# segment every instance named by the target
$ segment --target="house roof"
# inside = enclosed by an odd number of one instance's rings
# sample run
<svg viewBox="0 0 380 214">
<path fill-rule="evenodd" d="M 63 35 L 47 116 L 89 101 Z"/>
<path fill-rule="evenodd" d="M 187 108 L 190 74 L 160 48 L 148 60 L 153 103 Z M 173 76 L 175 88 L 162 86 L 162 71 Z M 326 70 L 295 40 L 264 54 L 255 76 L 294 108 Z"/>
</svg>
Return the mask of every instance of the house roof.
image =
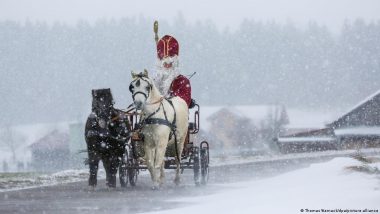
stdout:
<svg viewBox="0 0 380 214">
<path fill-rule="evenodd" d="M 54 130 L 42 138 L 30 145 L 31 150 L 41 150 L 39 151 L 48 150 L 64 150 L 69 149 L 69 134 L 60 132 L 58 130 Z"/>
<path fill-rule="evenodd" d="M 283 143 L 292 143 L 315 142 L 332 142 L 336 140 L 335 138 L 331 137 L 281 137 L 283 138 L 278 138 L 278 142 Z"/>
<path fill-rule="evenodd" d="M 212 118 L 215 113 L 223 109 L 226 109 L 237 116 L 246 117 L 251 120 L 254 125 L 258 127 L 260 126 L 261 121 L 265 120 L 268 116 L 269 111 L 273 111 L 275 107 L 274 105 L 253 105 L 251 106 L 202 106 L 200 110 L 200 125 L 202 129 L 209 130 L 210 125 L 210 121 L 208 121 L 208 118 Z M 327 121 L 331 121 L 334 115 L 328 112 L 308 110 L 288 108 L 286 110 L 288 115 L 289 123 L 286 127 L 291 129 L 298 128 L 304 129 L 305 128 L 313 129 L 324 128 Z"/>
<path fill-rule="evenodd" d="M 217 111 L 207 117 L 207 120 L 210 121 L 220 118 L 220 116 L 225 116 L 233 118 L 239 118 L 243 116 L 238 113 L 240 112 L 236 112 L 232 110 L 234 109 L 229 110 L 228 108 L 224 107 L 222 108 L 221 108 Z"/>
<path fill-rule="evenodd" d="M 326 136 L 324 137 L 334 136 L 334 134 L 333 129 L 329 128 L 324 128 L 320 129 L 315 129 L 307 130 L 295 133 L 289 135 L 281 136 L 284 137 L 311 137 Z"/>
<path fill-rule="evenodd" d="M 373 126 L 380 125 L 380 89 L 366 98 L 353 107 L 348 111 L 336 120 L 327 125 L 330 127 L 339 128 L 339 127 L 358 126 L 364 125 L 369 126 Z"/>
<path fill-rule="evenodd" d="M 380 127 L 378 126 L 374 126 L 370 127 L 360 126 L 362 127 L 358 127 L 346 128 L 338 129 L 334 130 L 336 136 L 380 136 Z"/>
</svg>

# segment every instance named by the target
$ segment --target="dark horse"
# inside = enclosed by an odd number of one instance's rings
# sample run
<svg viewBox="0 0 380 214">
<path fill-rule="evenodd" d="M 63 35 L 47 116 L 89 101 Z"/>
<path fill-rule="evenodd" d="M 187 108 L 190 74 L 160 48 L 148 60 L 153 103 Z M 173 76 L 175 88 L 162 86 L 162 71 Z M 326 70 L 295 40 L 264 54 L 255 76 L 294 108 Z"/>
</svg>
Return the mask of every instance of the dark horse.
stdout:
<svg viewBox="0 0 380 214">
<path fill-rule="evenodd" d="M 92 112 L 88 117 L 85 128 L 85 139 L 87 144 L 88 156 L 88 160 L 90 171 L 89 182 L 89 186 L 94 187 L 97 185 L 97 174 L 99 161 L 101 160 L 106 172 L 106 183 L 108 187 L 116 187 L 116 174 L 121 162 L 125 150 L 125 146 L 128 139 L 130 125 L 129 124 L 128 119 L 122 111 L 114 108 L 113 105 L 114 103 L 110 89 L 99 89 L 95 90 L 92 90 Z M 122 178 L 119 179 L 122 186 L 127 185 Z"/>
</svg>

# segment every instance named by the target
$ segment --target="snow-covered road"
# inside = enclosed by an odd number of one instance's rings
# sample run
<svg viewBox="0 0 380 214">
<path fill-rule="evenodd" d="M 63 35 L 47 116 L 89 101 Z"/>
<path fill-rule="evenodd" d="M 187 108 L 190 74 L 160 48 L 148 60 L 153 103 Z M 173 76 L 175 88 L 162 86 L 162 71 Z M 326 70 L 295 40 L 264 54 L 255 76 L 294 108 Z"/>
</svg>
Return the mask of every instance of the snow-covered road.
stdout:
<svg viewBox="0 0 380 214">
<path fill-rule="evenodd" d="M 357 167 L 363 166 L 363 163 L 351 158 L 345 157 L 339 157 L 325 163 L 312 164 L 310 167 L 290 172 L 271 178 L 254 181 L 224 184 L 220 187 L 230 189 L 216 194 L 199 197 L 191 197 L 170 200 L 177 203 L 181 202 L 192 203 L 195 205 L 175 209 L 156 212 L 155 213 L 165 214 L 210 213 L 226 214 L 237 213 L 241 214 L 262 213 L 270 214 L 323 213 L 378 213 L 380 209 L 380 162 L 366 165 L 372 170 L 372 173 L 366 173 L 354 171 L 349 167 Z"/>
<path fill-rule="evenodd" d="M 184 172 L 182 185 L 176 188 L 172 182 L 174 176 L 172 172 L 167 173 L 167 183 L 160 191 L 152 191 L 150 188 L 150 179 L 148 175 L 144 175 L 140 176 L 136 187 L 129 187 L 125 189 L 118 188 L 110 191 L 105 188 L 104 181 L 100 181 L 98 189 L 94 192 L 88 191 L 86 182 L 79 182 L 50 186 L 41 187 L 0 193 L 0 213 L 69 213 L 131 213 L 159 211 L 178 208 L 188 208 L 197 203 L 194 198 L 208 197 L 235 189 L 239 189 L 235 182 L 250 182 L 254 180 L 258 181 L 270 177 L 298 169 L 307 167 L 312 163 L 326 161 L 324 158 L 313 158 L 309 159 L 302 159 L 278 160 L 262 162 L 250 162 L 235 164 L 215 166 L 210 169 L 210 179 L 208 185 L 200 188 L 194 186 L 193 181 L 193 172 L 190 170 Z M 179 201 L 178 200 L 182 198 L 193 198 Z"/>
<path fill-rule="evenodd" d="M 150 186 L 150 179 L 146 171 L 141 173 L 136 187 L 129 187 L 125 189 L 118 188 L 110 191 L 105 187 L 104 180 L 99 181 L 100 184 L 96 191 L 88 191 L 87 185 L 85 181 L 87 175 L 82 171 L 68 171 L 56 173 L 51 176 L 38 176 L 45 182 L 39 187 L 0 192 L 0 213 L 100 213 L 134 213 L 147 212 L 182 213 L 288 213 L 317 212 L 334 213 L 345 212 L 356 213 L 368 211 L 378 212 L 380 196 L 380 180 L 378 174 L 369 175 L 344 169 L 349 166 L 362 166 L 360 162 L 349 157 L 356 151 L 340 151 L 309 154 L 295 154 L 272 157 L 257 157 L 241 159 L 231 157 L 225 160 L 213 159 L 210 171 L 209 185 L 199 188 L 194 186 L 192 170 L 188 170 L 184 172 L 182 185 L 175 187 L 172 183 L 173 171 L 168 171 L 165 185 L 160 191 L 151 191 Z M 364 152 L 373 156 L 379 156 L 379 151 L 372 149 Z M 372 169 L 380 168 L 379 163 L 371 164 Z"/>
<path fill-rule="evenodd" d="M 34 172 L 26 173 L 0 173 L 0 192 L 10 191 L 43 186 L 48 186 L 88 180 L 88 169 L 78 169 L 76 170 L 67 170 L 54 173 L 43 173 L 43 174 Z M 320 159 L 324 160 L 329 158 L 340 157 L 347 157 L 357 153 L 359 151 L 353 150 L 343 150 L 341 151 L 327 151 L 308 153 L 295 153 L 282 155 L 264 156 L 241 157 L 235 156 L 229 156 L 226 158 L 211 158 L 211 165 L 215 167 L 217 166 L 251 164 L 257 164 L 269 162 L 283 162 L 285 163 L 291 160 L 291 162 L 301 162 L 305 159 Z M 362 149 L 360 152 L 367 155 L 380 155 L 380 149 L 373 148 L 369 149 Z M 105 178 L 105 172 L 101 166 L 99 173 L 100 178 Z"/>
</svg>

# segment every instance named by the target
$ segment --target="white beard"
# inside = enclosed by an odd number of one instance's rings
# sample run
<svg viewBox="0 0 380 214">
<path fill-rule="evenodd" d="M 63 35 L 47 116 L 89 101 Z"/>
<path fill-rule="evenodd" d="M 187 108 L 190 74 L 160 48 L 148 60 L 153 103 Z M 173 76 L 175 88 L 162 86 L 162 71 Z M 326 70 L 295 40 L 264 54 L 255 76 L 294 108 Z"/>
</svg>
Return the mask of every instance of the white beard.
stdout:
<svg viewBox="0 0 380 214">
<path fill-rule="evenodd" d="M 180 74 L 178 66 L 178 58 L 179 57 L 176 56 L 172 57 L 168 57 L 162 60 L 158 60 L 156 66 L 156 72 L 153 78 L 154 81 L 156 86 L 162 95 L 167 96 L 169 95 L 169 91 L 172 81 Z M 164 62 L 171 63 L 173 63 L 171 68 L 167 68 L 163 67 L 164 63 Z"/>
</svg>

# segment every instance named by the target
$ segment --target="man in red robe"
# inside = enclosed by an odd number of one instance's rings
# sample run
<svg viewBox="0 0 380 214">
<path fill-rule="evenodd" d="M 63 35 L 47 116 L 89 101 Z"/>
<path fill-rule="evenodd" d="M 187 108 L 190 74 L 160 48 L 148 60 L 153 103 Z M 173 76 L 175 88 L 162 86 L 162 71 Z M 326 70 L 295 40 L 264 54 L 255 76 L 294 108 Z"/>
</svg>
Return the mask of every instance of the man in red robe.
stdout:
<svg viewBox="0 0 380 214">
<path fill-rule="evenodd" d="M 188 78 L 180 74 L 178 58 L 179 50 L 179 45 L 177 41 L 174 37 L 168 35 L 164 35 L 157 43 L 157 55 L 158 59 L 157 63 L 156 74 L 154 78 L 156 85 L 161 93 L 162 94 L 167 97 L 173 96 L 177 96 L 181 98 L 186 102 L 189 108 L 191 101 L 191 87 L 190 82 Z"/>
</svg>

